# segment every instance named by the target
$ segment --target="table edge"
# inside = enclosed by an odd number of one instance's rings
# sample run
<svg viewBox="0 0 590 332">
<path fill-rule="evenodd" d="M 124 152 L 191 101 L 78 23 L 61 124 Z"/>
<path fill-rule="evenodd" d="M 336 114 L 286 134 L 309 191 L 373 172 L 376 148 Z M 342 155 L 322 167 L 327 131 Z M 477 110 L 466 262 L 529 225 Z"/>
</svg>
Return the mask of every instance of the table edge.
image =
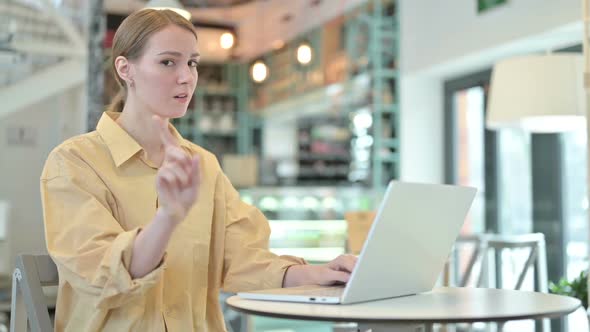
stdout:
<svg viewBox="0 0 590 332">
<path fill-rule="evenodd" d="M 576 307 L 568 311 L 554 311 L 541 314 L 529 315 L 508 315 L 503 317 L 483 318 L 463 318 L 459 317 L 451 319 L 435 318 L 419 319 L 421 320 L 411 319 L 380 319 L 352 318 L 330 317 L 321 317 L 283 314 L 263 312 L 254 310 L 237 307 L 227 302 L 229 298 L 225 301 L 228 307 L 235 311 L 247 314 L 275 318 L 315 321 L 344 322 L 371 323 L 464 323 L 487 322 L 502 322 L 518 320 L 526 320 L 531 319 L 533 320 L 549 318 L 557 318 L 569 315 L 577 310 L 581 307 L 583 307 L 581 303 Z M 339 304 L 314 304 L 310 303 L 310 305 L 341 305 Z"/>
</svg>

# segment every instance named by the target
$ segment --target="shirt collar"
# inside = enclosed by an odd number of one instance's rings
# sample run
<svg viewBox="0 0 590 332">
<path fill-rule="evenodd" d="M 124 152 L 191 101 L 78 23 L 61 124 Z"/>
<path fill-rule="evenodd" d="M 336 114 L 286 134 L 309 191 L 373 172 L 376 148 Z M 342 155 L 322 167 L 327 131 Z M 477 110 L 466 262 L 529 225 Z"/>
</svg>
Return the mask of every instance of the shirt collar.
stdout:
<svg viewBox="0 0 590 332">
<path fill-rule="evenodd" d="M 102 138 L 109 149 L 115 163 L 116 167 L 120 166 L 136 154 L 143 149 L 140 144 L 123 129 L 120 125 L 116 123 L 116 119 L 120 116 L 120 112 L 104 112 L 101 117 L 97 125 L 97 131 Z M 181 146 L 190 149 L 190 143 L 183 138 L 173 126 L 169 124 L 172 133 L 178 140 Z"/>
</svg>

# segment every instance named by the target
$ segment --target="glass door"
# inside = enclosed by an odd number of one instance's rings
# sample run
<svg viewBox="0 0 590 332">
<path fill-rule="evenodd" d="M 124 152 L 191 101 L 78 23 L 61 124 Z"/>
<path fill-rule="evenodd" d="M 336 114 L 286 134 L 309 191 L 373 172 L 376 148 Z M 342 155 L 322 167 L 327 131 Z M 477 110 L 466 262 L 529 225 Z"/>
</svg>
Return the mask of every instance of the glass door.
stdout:
<svg viewBox="0 0 590 332">
<path fill-rule="evenodd" d="M 497 206 L 496 191 L 497 185 L 496 176 L 496 140 L 495 133 L 485 129 L 485 108 L 487 97 L 487 88 L 489 83 L 491 72 L 485 71 L 447 82 L 445 82 L 445 182 L 476 187 L 478 191 L 463 228 L 460 234 L 465 235 L 490 231 L 497 231 Z"/>
</svg>

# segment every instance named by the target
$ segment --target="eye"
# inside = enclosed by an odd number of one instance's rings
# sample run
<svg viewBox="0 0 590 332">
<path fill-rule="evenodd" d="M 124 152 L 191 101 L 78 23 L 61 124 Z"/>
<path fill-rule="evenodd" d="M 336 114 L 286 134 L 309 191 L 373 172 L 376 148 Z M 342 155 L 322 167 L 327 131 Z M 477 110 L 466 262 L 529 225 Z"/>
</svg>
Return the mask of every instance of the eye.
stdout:
<svg viewBox="0 0 590 332">
<path fill-rule="evenodd" d="M 198 61 L 194 60 L 190 60 L 188 63 L 188 64 L 190 67 L 194 67 L 194 68 L 198 67 Z"/>
<path fill-rule="evenodd" d="M 174 65 L 174 62 L 171 60 L 164 60 L 160 62 L 162 63 L 160 64 L 163 64 L 165 66 L 170 66 Z"/>
</svg>

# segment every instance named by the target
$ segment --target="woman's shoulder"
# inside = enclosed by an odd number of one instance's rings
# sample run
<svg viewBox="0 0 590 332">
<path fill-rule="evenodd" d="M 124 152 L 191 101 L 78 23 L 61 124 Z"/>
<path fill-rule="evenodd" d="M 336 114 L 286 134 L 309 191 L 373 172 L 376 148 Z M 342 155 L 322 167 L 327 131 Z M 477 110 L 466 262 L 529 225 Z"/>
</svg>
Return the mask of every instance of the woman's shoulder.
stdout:
<svg viewBox="0 0 590 332">
<path fill-rule="evenodd" d="M 90 160 L 94 159 L 101 154 L 104 149 L 105 145 L 96 131 L 91 132 L 75 136 L 67 139 L 53 149 L 49 154 L 45 163 L 42 178 L 48 178 L 57 176 L 66 172 L 70 169 L 79 169 L 89 164 Z"/>
<path fill-rule="evenodd" d="M 105 145 L 100 136 L 96 131 L 86 133 L 71 137 L 65 140 L 57 146 L 51 151 L 50 155 L 63 156 L 73 154 L 78 155 L 82 155 L 90 153 L 97 153 L 96 149 L 104 147 Z"/>
<path fill-rule="evenodd" d="M 220 168 L 219 162 L 216 156 L 210 151 L 195 143 L 188 140 L 184 139 L 184 144 L 188 149 L 192 155 L 199 155 L 200 158 L 202 158 L 204 164 L 214 167 Z"/>
</svg>

